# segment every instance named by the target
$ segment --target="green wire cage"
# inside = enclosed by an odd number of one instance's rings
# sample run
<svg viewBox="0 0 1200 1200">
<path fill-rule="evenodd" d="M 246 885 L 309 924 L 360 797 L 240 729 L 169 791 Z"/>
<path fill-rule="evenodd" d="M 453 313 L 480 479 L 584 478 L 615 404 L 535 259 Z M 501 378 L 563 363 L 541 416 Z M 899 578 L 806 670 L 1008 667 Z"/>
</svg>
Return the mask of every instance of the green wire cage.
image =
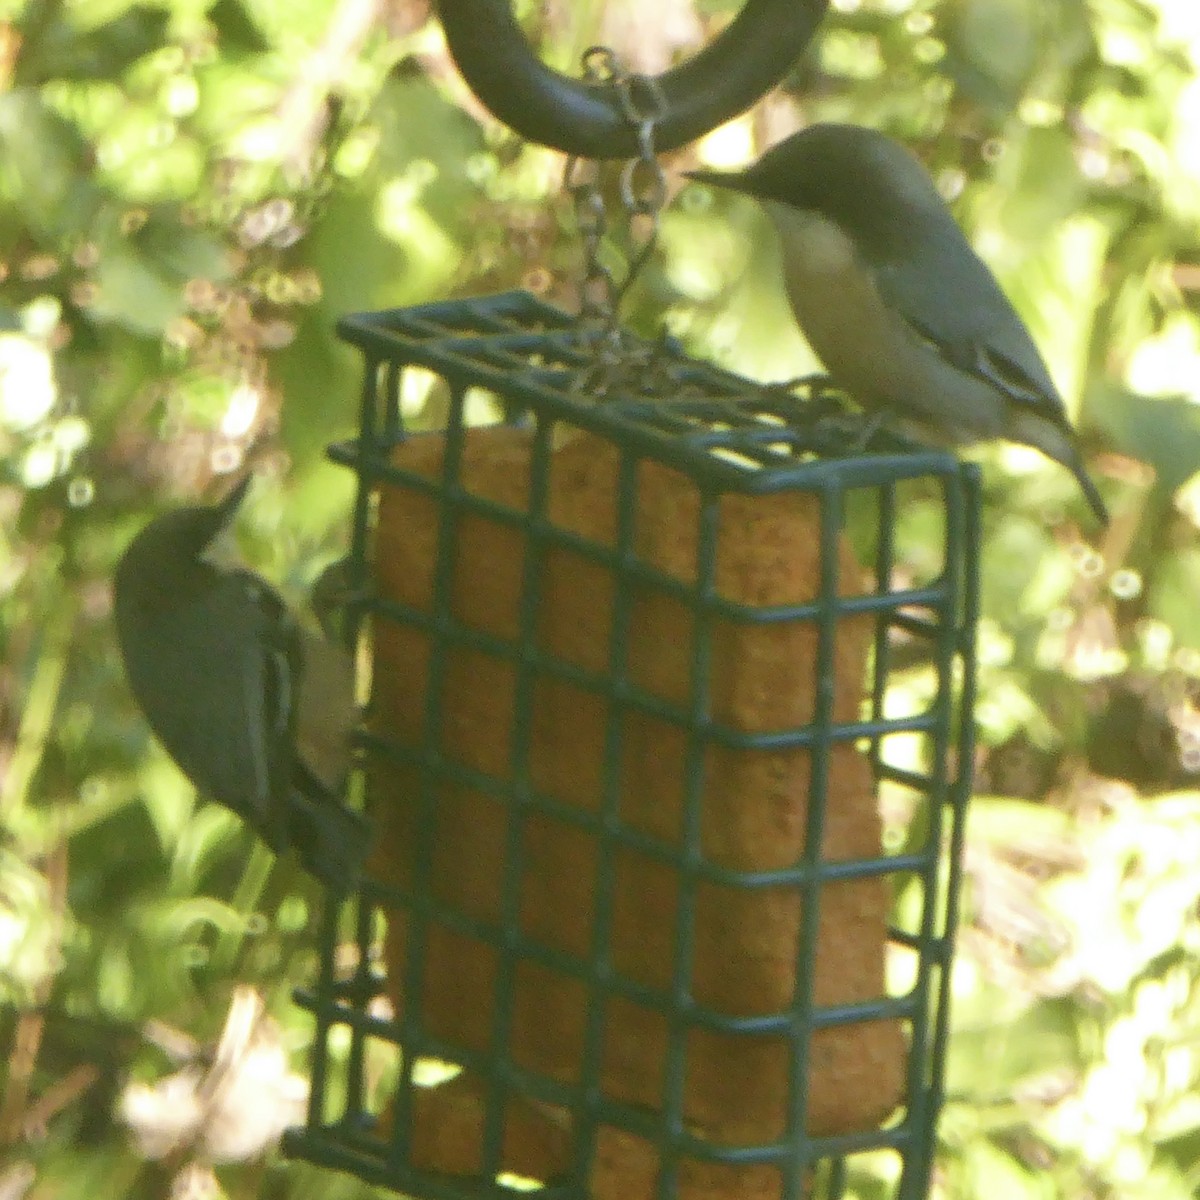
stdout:
<svg viewBox="0 0 1200 1200">
<path fill-rule="evenodd" d="M 317 983 L 300 997 L 317 1021 L 308 1123 L 288 1134 L 287 1152 L 415 1197 L 448 1200 L 537 1192 L 570 1200 L 731 1200 L 849 1196 L 868 1177 L 875 1195 L 914 1200 L 928 1193 L 942 1080 L 964 810 L 970 789 L 979 491 L 976 468 L 874 429 L 817 388 L 804 400 L 628 336 L 597 375 L 597 333 L 524 292 L 347 317 L 339 331 L 366 356 L 360 435 L 330 453 L 358 476 L 348 637 L 372 659 L 369 707 L 358 735 L 367 805 L 381 837 L 361 889 L 329 906 Z M 405 413 L 415 389 L 445 410 L 440 434 L 412 432 Z M 921 564 L 897 553 L 897 512 L 922 508 Z M 482 408 L 504 418 L 486 430 L 474 426 Z"/>
</svg>

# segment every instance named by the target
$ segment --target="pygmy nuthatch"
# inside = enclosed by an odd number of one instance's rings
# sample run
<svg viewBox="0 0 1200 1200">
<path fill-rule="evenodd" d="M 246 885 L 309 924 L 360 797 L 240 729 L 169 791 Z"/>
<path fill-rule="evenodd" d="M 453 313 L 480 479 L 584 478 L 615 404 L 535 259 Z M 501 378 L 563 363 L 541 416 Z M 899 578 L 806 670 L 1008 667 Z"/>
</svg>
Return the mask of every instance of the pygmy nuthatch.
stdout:
<svg viewBox="0 0 1200 1200">
<path fill-rule="evenodd" d="M 309 593 L 309 606 L 323 633 L 330 643 L 341 645 L 347 633 L 345 625 L 351 603 L 360 592 L 353 584 L 353 565 L 351 556 L 347 555 L 333 561 L 324 568 L 314 581 Z"/>
<path fill-rule="evenodd" d="M 177 764 L 203 794 L 239 814 L 276 853 L 295 847 L 307 869 L 327 884 L 342 889 L 352 885 L 368 847 L 367 821 L 338 801 L 349 763 L 350 732 L 355 716 L 352 665 L 344 650 L 300 628 L 277 593 L 262 578 L 244 569 L 219 565 L 214 555 L 248 488 L 248 475 L 217 505 L 179 508 L 154 519 L 135 537 L 119 562 L 113 586 L 118 638 L 130 687 L 148 722 Z"/>
<path fill-rule="evenodd" d="M 960 445 L 997 437 L 1032 445 L 1073 472 L 1099 521 L 1108 523 L 1107 506 L 1083 466 L 1063 402 L 1028 331 L 982 260 L 975 254 L 923 166 L 903 146 L 877 131 L 851 125 L 817 124 L 785 139 L 743 172 L 694 171 L 689 178 L 747 194 L 763 204 L 780 237 L 787 294 L 800 327 L 834 381 L 869 409 L 894 417 L 898 423 L 939 444 Z"/>
</svg>

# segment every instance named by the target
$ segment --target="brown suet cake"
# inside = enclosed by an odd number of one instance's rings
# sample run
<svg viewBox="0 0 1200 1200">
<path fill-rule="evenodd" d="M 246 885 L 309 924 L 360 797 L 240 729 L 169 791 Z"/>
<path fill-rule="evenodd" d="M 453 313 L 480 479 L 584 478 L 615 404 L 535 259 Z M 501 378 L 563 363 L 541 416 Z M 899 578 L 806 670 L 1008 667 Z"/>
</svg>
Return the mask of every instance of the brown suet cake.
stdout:
<svg viewBox="0 0 1200 1200">
<path fill-rule="evenodd" d="M 817 718 L 819 628 L 814 620 L 749 621 L 730 611 L 703 617 L 679 590 L 655 581 L 697 582 L 702 500 L 695 483 L 666 465 L 645 458 L 637 464 L 631 547 L 645 571 L 624 579 L 573 545 L 547 542 L 535 557 L 537 604 L 529 633 L 538 653 L 579 669 L 577 680 L 531 667 L 523 678 L 516 658 L 452 641 L 443 647 L 438 729 L 425 730 L 434 634 L 399 620 L 374 621 L 372 730 L 412 748 L 431 747 L 469 771 L 507 781 L 520 766 L 535 792 L 592 815 L 602 812 L 613 699 L 588 681 L 611 671 L 618 585 L 629 589 L 623 670 L 629 687 L 663 702 L 663 712 L 621 705 L 617 789 L 619 822 L 671 849 L 682 845 L 695 728 L 668 715 L 691 703 L 698 621 L 706 621 L 708 711 L 713 724 L 745 735 L 807 726 Z M 611 884 L 609 956 L 615 974 L 662 994 L 663 1009 L 611 994 L 605 1002 L 600 1081 L 605 1098 L 655 1113 L 662 1111 L 683 874 L 671 861 L 617 841 L 605 873 L 596 832 L 535 809 L 523 815 L 519 918 L 523 936 L 586 963 L 592 953 L 600 890 Z M 792 1003 L 804 908 L 799 887 L 745 887 L 701 879 L 694 885 L 690 991 L 695 1003 L 735 1018 L 779 1013 Z M 700 842 L 705 862 L 739 872 L 787 869 L 803 856 L 814 758 L 810 748 L 761 749 L 711 737 L 702 746 Z M 720 499 L 713 582 L 721 599 L 752 608 L 810 603 L 820 595 L 820 499 L 807 492 L 726 493 Z M 768 1143 L 786 1132 L 791 1048 L 786 1037 L 717 1032 L 696 1023 L 684 1032 L 683 1122 L 692 1134 L 718 1145 Z M 408 998 L 401 989 L 409 923 L 404 911 L 391 911 L 385 940 L 391 1000 L 420 1006 L 424 1028 L 449 1044 L 484 1052 L 491 1044 L 501 950 L 431 919 L 426 927 L 422 995 Z M 808 1130 L 819 1135 L 874 1128 L 902 1101 L 907 1045 L 900 1021 L 875 1020 L 812 1031 L 808 1059 Z M 510 809 L 492 790 L 439 777 L 426 879 L 435 901 L 491 926 L 500 926 Z M 452 621 L 513 646 L 521 639 L 528 533 L 495 515 L 462 510 L 455 515 L 446 608 Z M 890 890 L 884 876 L 823 881 L 812 991 L 818 1007 L 881 999 Z M 570 1084 L 579 1080 L 589 1005 L 587 984 L 543 964 L 517 962 L 508 1053 L 519 1067 Z M 374 558 L 380 597 L 433 614 L 441 515 L 438 498 L 416 487 L 382 486 Z M 595 547 L 618 546 L 620 453 L 600 437 L 582 433 L 551 451 L 544 518 Z M 414 1089 L 412 1148 L 415 1166 L 444 1173 L 480 1171 L 487 1087 L 467 1071 L 441 1087 Z M 828 748 L 821 862 L 879 857 L 881 832 L 869 760 L 852 741 L 840 740 Z M 370 873 L 404 888 L 412 881 L 420 767 L 377 755 L 370 766 L 371 812 L 379 833 Z M 467 432 L 456 476 L 461 489 L 521 515 L 531 504 L 532 433 L 504 427 Z M 567 1169 L 573 1149 L 570 1114 L 514 1094 L 505 1099 L 502 1169 L 545 1180 Z M 658 1159 L 652 1144 L 624 1129 L 600 1125 L 589 1187 L 596 1200 L 651 1200 Z M 861 712 L 874 617 L 838 612 L 832 651 L 832 722 L 854 722 Z M 680 1200 L 771 1200 L 782 1188 L 776 1169 L 685 1160 L 678 1175 Z M 421 434 L 396 447 L 392 463 L 425 479 L 441 480 L 445 441 Z M 839 594 L 866 591 L 861 569 L 844 543 L 838 550 Z M 529 704 L 523 763 L 512 761 L 520 703 Z"/>
</svg>

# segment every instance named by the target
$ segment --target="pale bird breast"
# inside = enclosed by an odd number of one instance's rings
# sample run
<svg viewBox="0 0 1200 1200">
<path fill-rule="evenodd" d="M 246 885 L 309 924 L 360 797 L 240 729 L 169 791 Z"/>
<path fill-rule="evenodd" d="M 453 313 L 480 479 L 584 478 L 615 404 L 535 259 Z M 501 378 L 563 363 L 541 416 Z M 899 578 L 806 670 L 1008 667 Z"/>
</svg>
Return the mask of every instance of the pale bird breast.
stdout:
<svg viewBox="0 0 1200 1200">
<path fill-rule="evenodd" d="M 785 287 L 797 320 L 811 346 L 829 372 L 845 385 L 870 400 L 888 388 L 888 377 L 907 374 L 906 368 L 914 353 L 911 330 L 884 303 L 870 271 L 863 265 L 852 242 L 834 222 L 814 213 L 769 203 L 767 207 L 780 239 Z"/>
<path fill-rule="evenodd" d="M 794 257 L 803 260 L 805 272 L 817 276 L 839 276 L 855 267 L 858 257 L 853 243 L 835 222 L 813 211 L 796 209 L 776 202 L 767 201 L 765 206 L 785 249 L 785 259 L 791 268 L 790 260 Z"/>
<path fill-rule="evenodd" d="M 795 317 L 811 347 L 835 381 L 867 407 L 887 406 L 947 434 L 953 443 L 1000 432 L 993 426 L 1005 415 L 992 386 L 957 369 L 911 327 L 903 316 L 890 308 L 879 291 L 872 271 L 863 263 L 852 241 L 834 222 L 818 214 L 770 203 L 766 205 L 781 242 L 784 282 Z"/>
</svg>

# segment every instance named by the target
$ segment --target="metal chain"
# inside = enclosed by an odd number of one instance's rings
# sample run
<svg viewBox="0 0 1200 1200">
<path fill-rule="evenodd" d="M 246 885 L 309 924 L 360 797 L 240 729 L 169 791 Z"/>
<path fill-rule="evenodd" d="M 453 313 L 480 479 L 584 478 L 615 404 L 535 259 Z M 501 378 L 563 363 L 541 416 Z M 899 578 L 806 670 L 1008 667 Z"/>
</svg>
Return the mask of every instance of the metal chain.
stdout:
<svg viewBox="0 0 1200 1200">
<path fill-rule="evenodd" d="M 628 231 L 628 264 L 620 284 L 601 258 L 610 227 L 603 189 L 604 173 L 600 163 L 573 157 L 567 161 L 563 185 L 572 198 L 584 252 L 584 267 L 580 285 L 580 323 L 594 358 L 574 379 L 575 389 L 601 398 L 611 393 L 632 369 L 644 374 L 649 365 L 644 343 L 634 346 L 619 325 L 619 307 L 657 245 L 660 214 L 667 196 L 666 176 L 655 155 L 654 129 L 665 113 L 665 101 L 656 79 L 628 72 L 610 47 L 593 46 L 582 55 L 582 72 L 589 83 L 615 86 L 623 114 L 636 131 L 640 155 L 623 163 L 618 178 L 620 200 Z"/>
<path fill-rule="evenodd" d="M 576 226 L 583 243 L 584 267 L 579 286 L 581 322 L 605 327 L 610 321 L 617 305 L 618 289 L 613 275 L 600 258 L 601 247 L 608 230 L 606 208 L 600 188 L 600 165 L 592 161 L 571 157 L 566 166 L 565 186 L 573 200 Z"/>
</svg>

